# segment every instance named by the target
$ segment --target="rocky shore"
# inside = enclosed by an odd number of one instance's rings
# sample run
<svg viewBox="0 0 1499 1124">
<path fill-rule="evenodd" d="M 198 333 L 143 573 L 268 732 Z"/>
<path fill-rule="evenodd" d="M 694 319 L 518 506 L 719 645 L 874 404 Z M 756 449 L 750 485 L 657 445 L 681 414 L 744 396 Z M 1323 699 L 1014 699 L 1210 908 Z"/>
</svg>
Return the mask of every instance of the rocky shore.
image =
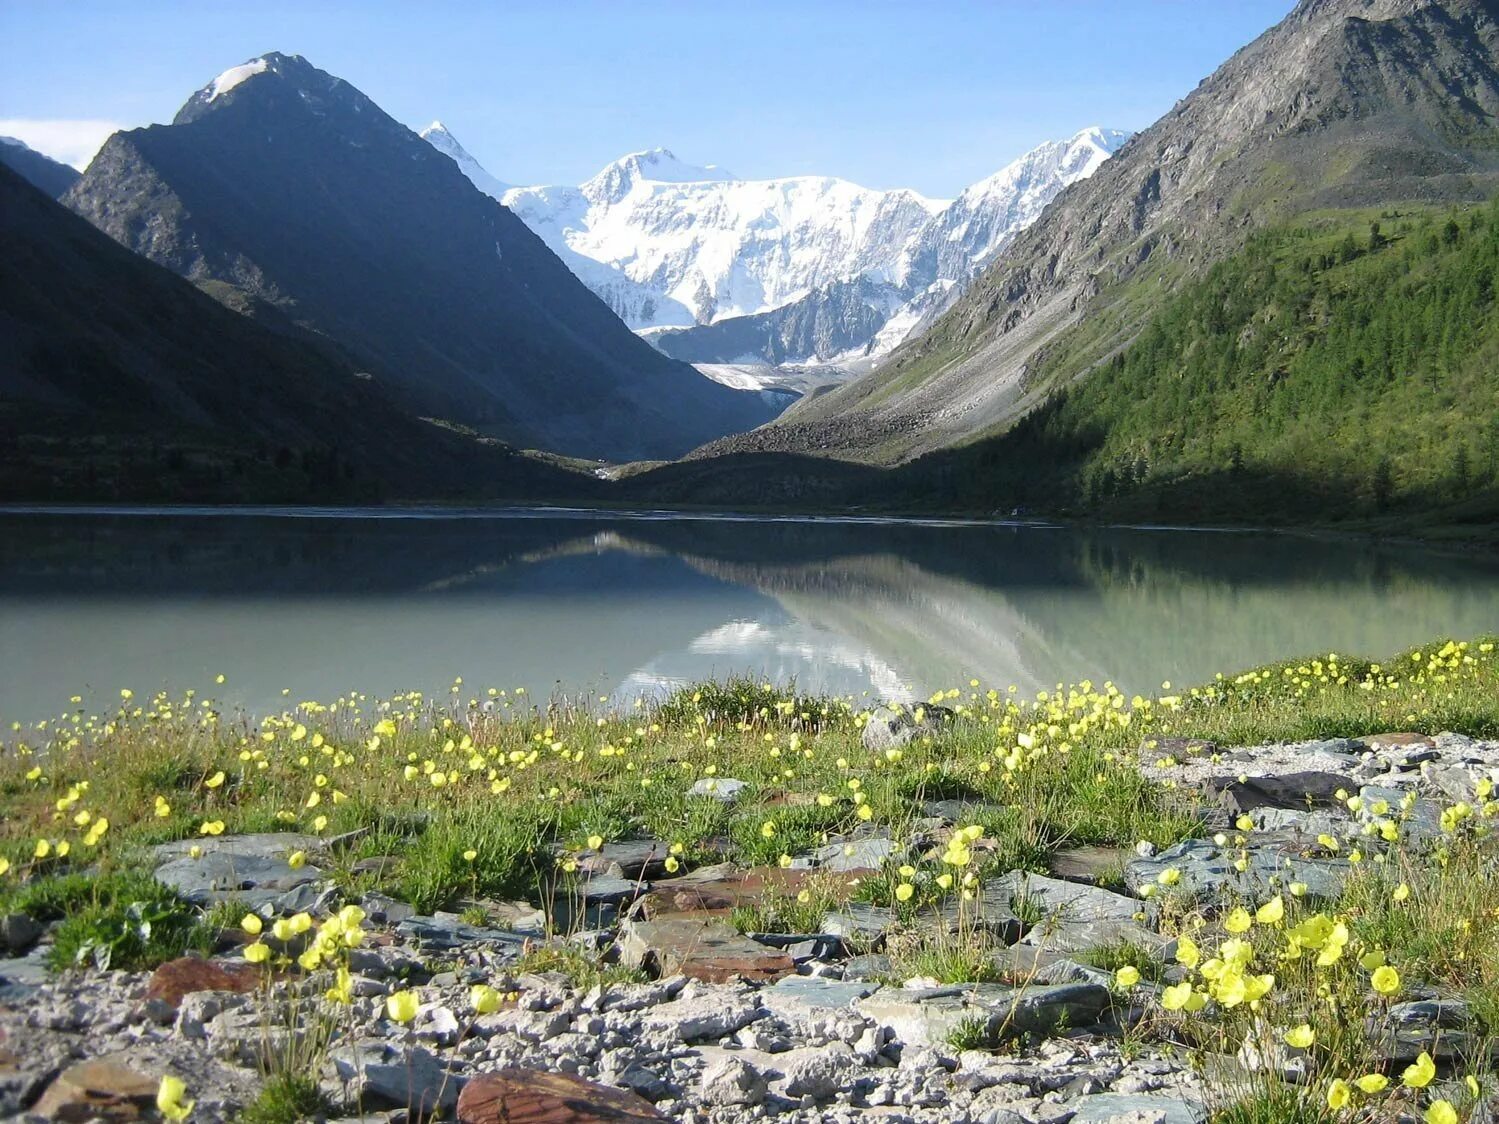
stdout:
<svg viewBox="0 0 1499 1124">
<path fill-rule="evenodd" d="M 27 1120 L 153 1120 L 163 1075 L 183 1081 L 195 1121 L 233 1120 L 258 1096 L 268 1066 L 323 1033 L 314 1073 L 327 1118 L 402 1121 L 439 1116 L 467 1123 L 670 1120 L 714 1124 L 760 1119 L 1013 1124 L 1202 1124 L 1233 1085 L 1265 1070 L 1298 1082 L 1298 1051 L 1246 1041 L 1240 1050 L 1204 1055 L 1145 1031 L 1149 1011 L 1182 975 L 1177 938 L 1162 929 L 1159 887 L 1215 916 L 1214 903 L 1256 902 L 1283 891 L 1330 901 L 1340 893 L 1360 844 L 1393 818 L 1412 848 L 1437 840 L 1451 808 L 1499 781 L 1499 743 L 1454 735 L 1384 734 L 1361 738 L 1238 748 L 1185 739 L 1146 740 L 1137 755 L 1143 772 L 1196 795 L 1205 814 L 1200 835 L 1167 849 L 1072 847 L 1055 852 L 1047 874 L 1017 870 L 982 882 L 969 904 L 924 915 L 923 926 L 982 929 L 994 942 L 985 983 L 900 976 L 885 949 L 893 911 L 852 901 L 827 913 L 815 933 L 759 933 L 734 926 L 735 908 L 797 897 L 810 877 L 855 881 L 947 845 L 976 810 L 957 801 L 926 801 L 908 839 L 871 827 L 780 865 L 745 869 L 726 863 L 679 870 L 659 839 L 604 843 L 585 858 L 565 903 L 470 901 L 461 913 L 422 914 L 379 892 L 356 899 L 367 930 L 339 982 L 331 971 L 269 971 L 244 959 L 249 937 L 229 929 L 212 955 L 174 960 L 151 972 L 47 971 L 48 928 L 13 913 L 0 928 L 0 1116 Z M 265 923 L 303 913 L 322 920 L 351 902 L 327 874 L 338 840 L 278 833 L 224 836 L 156 848 L 155 877 L 195 904 L 250 912 Z M 1372 1013 L 1365 1029 L 1374 1054 L 1392 1067 L 1431 1057 L 1440 1065 L 1490 1049 L 1492 1030 L 1461 996 L 1414 991 Z M 893 714 L 863 731 L 866 747 L 897 745 L 925 731 Z M 546 947 L 598 966 L 597 979 L 530 967 Z M 1097 954 L 1127 946 L 1146 959 L 1146 972 L 1118 972 Z M 704 799 L 737 800 L 738 781 L 699 782 Z M 1473 1103 L 1468 1120 L 1491 1120 L 1499 1104 L 1491 1087 Z M 396 1018 L 394 994 L 415 996 L 410 1018 Z M 321 998 L 333 986 L 345 987 L 346 1004 Z"/>
</svg>

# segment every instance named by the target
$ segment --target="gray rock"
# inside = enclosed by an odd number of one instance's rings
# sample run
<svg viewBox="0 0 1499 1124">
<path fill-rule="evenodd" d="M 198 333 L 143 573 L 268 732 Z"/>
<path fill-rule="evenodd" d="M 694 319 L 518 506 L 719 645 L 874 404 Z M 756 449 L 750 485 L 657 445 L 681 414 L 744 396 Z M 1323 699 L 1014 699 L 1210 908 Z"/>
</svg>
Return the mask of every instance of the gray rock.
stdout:
<svg viewBox="0 0 1499 1124">
<path fill-rule="evenodd" d="M 646 1026 L 668 1031 L 684 1043 L 717 1041 L 764 1017 L 767 1012 L 754 1001 L 746 997 L 695 989 L 681 993 L 674 1001 L 657 1006 L 645 1012 L 644 1018 Z"/>
<path fill-rule="evenodd" d="M 825 870 L 841 872 L 860 870 L 879 870 L 895 853 L 895 845 L 888 836 L 880 835 L 830 843 L 815 850 L 812 856 L 816 865 Z"/>
<path fill-rule="evenodd" d="M 11 956 L 23 955 L 33 947 L 43 934 L 44 928 L 27 914 L 19 912 L 13 912 L 0 917 L 0 946 Z"/>
<path fill-rule="evenodd" d="M 1393 1063 L 1413 1062 L 1424 1050 L 1437 1060 L 1455 1059 L 1469 1054 L 1477 1042 L 1480 1023 L 1465 1000 L 1454 998 L 1409 1001 L 1394 1004 L 1382 1015 L 1371 1016 L 1365 1023 L 1369 1044 L 1378 1055 Z"/>
<path fill-rule="evenodd" d="M 818 1101 L 830 1099 L 849 1085 L 852 1074 L 860 1068 L 852 1050 L 842 1043 L 834 1043 L 826 1047 L 797 1049 L 786 1053 L 780 1060 L 784 1092 L 791 1097 L 810 1097 Z"/>
<path fill-rule="evenodd" d="M 345 1045 L 331 1050 L 329 1058 L 338 1082 L 341 1100 L 348 1104 L 405 1109 L 417 1117 L 424 1117 L 439 1109 L 452 1109 L 465 1078 L 446 1069 L 433 1054 L 421 1047 L 402 1047 L 382 1039 L 365 1039 L 352 1046 Z"/>
<path fill-rule="evenodd" d="M 704 1104 L 716 1106 L 757 1106 L 764 1102 L 767 1091 L 766 1077 L 752 1065 L 740 1058 L 727 1054 L 710 1064 L 701 1077 L 699 1097 Z"/>
<path fill-rule="evenodd" d="M 422 947 L 437 950 L 451 950 L 477 944 L 500 946 L 499 952 L 512 955 L 517 960 L 527 939 L 525 935 L 488 927 L 472 926 L 452 917 L 426 917 L 417 915 L 400 922 L 395 929 L 399 936 Z"/>
<path fill-rule="evenodd" d="M 1083 1097 L 1075 1103 L 1071 1124 L 1204 1124 L 1207 1118 L 1207 1110 L 1199 1103 L 1181 1098 L 1159 1095 L 1130 1095 L 1114 1093 L 1105 1093 Z"/>
<path fill-rule="evenodd" d="M 736 803 L 750 786 L 746 782 L 732 778 L 722 777 L 699 778 L 688 790 L 687 796 L 712 799 L 727 804 Z"/>
<path fill-rule="evenodd" d="M 902 746 L 918 738 L 938 735 L 954 716 L 948 708 L 922 704 L 901 705 L 895 704 L 878 707 L 871 715 L 862 732 L 862 742 L 867 749 L 878 752 Z"/>
<path fill-rule="evenodd" d="M 991 882 L 995 890 L 1008 895 L 1020 913 L 1038 909 L 1044 920 L 1062 924 L 1105 922 L 1135 923 L 1136 915 L 1144 912 L 1146 903 L 1137 898 L 1127 896 L 1092 885 L 1052 878 L 1027 872 L 1013 871 Z"/>
<path fill-rule="evenodd" d="M 892 923 L 892 915 L 889 909 L 856 902 L 851 902 L 841 908 L 826 915 L 822 926 L 825 934 L 868 941 L 873 940 L 883 935 Z"/>
<path fill-rule="evenodd" d="M 813 1010 L 853 1009 L 857 1001 L 873 993 L 877 988 L 874 984 L 833 980 L 810 976 L 787 976 L 772 986 L 764 988 L 758 994 L 758 1001 L 772 1013 L 782 1016 L 802 1016 Z"/>
</svg>

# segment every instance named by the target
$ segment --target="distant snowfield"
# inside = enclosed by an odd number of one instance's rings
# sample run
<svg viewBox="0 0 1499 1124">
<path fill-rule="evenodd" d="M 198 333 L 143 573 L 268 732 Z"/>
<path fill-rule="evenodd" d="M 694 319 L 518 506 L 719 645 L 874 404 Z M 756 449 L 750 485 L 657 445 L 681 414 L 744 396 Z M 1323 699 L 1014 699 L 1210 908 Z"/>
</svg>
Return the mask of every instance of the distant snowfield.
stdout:
<svg viewBox="0 0 1499 1124">
<path fill-rule="evenodd" d="M 797 340 L 775 350 L 781 367 L 821 369 L 825 381 L 889 352 L 932 322 L 982 268 L 1066 186 L 1090 175 L 1129 138 L 1125 132 L 1095 128 L 1038 147 L 950 200 L 935 200 L 906 189 L 874 190 L 834 177 L 805 176 L 746 181 L 717 166 L 693 166 L 660 148 L 621 157 L 581 186 L 510 187 L 487 172 L 438 121 L 421 134 L 458 164 L 473 184 L 513 210 L 623 321 L 649 339 L 664 329 L 690 329 L 806 304 Z M 699 367 L 725 385 L 761 390 L 766 379 L 784 387 L 785 376 L 757 373 L 767 359 L 740 346 Z M 841 330 L 848 304 L 820 303 L 828 286 L 855 280 L 867 282 L 860 324 L 879 323 L 878 330 Z"/>
</svg>

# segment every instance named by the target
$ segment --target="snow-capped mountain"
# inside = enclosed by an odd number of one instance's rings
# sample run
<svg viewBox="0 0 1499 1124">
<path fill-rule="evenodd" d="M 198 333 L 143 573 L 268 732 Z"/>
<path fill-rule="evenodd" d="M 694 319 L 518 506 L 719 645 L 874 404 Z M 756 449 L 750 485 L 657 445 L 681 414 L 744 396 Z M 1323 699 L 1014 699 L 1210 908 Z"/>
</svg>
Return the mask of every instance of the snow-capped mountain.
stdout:
<svg viewBox="0 0 1499 1124">
<path fill-rule="evenodd" d="M 471 181 L 511 209 L 631 326 L 669 354 L 696 363 L 820 364 L 885 353 L 955 300 L 964 285 L 1065 186 L 1092 173 L 1129 135 L 1115 130 L 1088 129 L 1065 141 L 1048 142 L 949 201 L 929 199 L 909 189 L 874 190 L 830 176 L 745 181 L 718 167 L 689 165 L 664 148 L 626 155 L 580 186 L 502 187 L 437 123 L 422 135 L 455 160 Z"/>
</svg>

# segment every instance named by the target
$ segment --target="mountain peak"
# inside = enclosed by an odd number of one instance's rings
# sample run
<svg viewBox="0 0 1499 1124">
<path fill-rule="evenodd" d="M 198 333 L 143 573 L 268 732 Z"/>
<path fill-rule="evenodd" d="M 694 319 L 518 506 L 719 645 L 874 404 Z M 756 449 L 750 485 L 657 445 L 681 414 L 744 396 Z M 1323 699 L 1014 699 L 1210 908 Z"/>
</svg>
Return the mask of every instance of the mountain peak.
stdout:
<svg viewBox="0 0 1499 1124">
<path fill-rule="evenodd" d="M 716 165 L 696 166 L 685 163 L 666 147 L 656 147 L 644 151 L 629 153 L 608 165 L 581 187 L 583 194 L 593 202 L 616 203 L 630 193 L 638 182 L 670 183 L 687 183 L 736 180 L 735 176 Z"/>
<path fill-rule="evenodd" d="M 238 94 L 248 88 L 273 87 L 294 90 L 306 100 L 321 99 L 340 87 L 357 94 L 340 79 L 317 68 L 302 56 L 272 51 L 227 69 L 193 94 L 178 113 L 173 123 L 185 123 L 238 99 Z"/>
<path fill-rule="evenodd" d="M 438 151 L 452 159 L 468 179 L 481 191 L 498 201 L 512 186 L 499 180 L 488 172 L 462 145 L 441 120 L 435 120 L 420 132 L 420 136 Z"/>
</svg>

